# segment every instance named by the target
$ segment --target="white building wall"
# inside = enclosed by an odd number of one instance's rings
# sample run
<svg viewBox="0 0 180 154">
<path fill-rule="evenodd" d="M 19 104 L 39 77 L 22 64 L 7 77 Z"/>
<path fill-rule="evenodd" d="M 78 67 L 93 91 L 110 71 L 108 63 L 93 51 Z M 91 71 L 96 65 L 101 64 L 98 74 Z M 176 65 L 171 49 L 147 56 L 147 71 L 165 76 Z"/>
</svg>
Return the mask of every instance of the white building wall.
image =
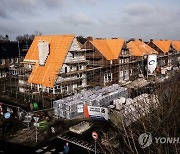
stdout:
<svg viewBox="0 0 180 154">
<path fill-rule="evenodd" d="M 87 85 L 87 79 L 85 79 L 87 78 L 83 79 L 82 84 L 83 87 L 86 87 Z"/>
<path fill-rule="evenodd" d="M 67 72 L 70 72 L 70 66 L 66 64 L 63 64 L 62 68 L 61 69 L 60 73 L 65 73 L 65 67 L 67 70 Z"/>
<path fill-rule="evenodd" d="M 81 49 L 78 42 L 76 38 L 75 37 L 69 51 L 80 50 Z"/>
</svg>

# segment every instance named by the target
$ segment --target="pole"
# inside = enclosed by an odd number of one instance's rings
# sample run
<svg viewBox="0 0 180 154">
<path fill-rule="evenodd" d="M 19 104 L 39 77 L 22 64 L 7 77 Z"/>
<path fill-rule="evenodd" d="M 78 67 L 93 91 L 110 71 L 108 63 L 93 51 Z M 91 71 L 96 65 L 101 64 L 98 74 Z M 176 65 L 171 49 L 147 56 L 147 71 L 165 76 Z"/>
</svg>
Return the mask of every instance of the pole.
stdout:
<svg viewBox="0 0 180 154">
<path fill-rule="evenodd" d="M 18 115 L 20 121 L 20 110 L 18 106 Z"/>
<path fill-rule="evenodd" d="M 4 93 L 6 89 L 5 86 L 5 81 L 4 83 Z"/>
<path fill-rule="evenodd" d="M 20 59 L 20 52 L 19 41 L 18 42 L 18 52 L 19 50 L 18 56 Z M 18 62 L 19 64 L 19 61 Z"/>
<path fill-rule="evenodd" d="M 96 154 L 96 139 L 95 141 L 95 154 Z"/>
<path fill-rule="evenodd" d="M 37 142 L 37 121 L 36 123 L 36 144 Z"/>
</svg>

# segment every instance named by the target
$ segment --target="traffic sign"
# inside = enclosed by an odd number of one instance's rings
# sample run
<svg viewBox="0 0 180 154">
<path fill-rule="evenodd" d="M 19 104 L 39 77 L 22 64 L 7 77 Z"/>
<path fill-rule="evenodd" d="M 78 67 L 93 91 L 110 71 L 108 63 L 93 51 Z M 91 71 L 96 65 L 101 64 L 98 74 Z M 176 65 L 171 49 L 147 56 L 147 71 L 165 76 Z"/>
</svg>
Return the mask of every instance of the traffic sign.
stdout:
<svg viewBox="0 0 180 154">
<path fill-rule="evenodd" d="M 9 112 L 6 112 L 4 115 L 5 119 L 11 118 L 9 117 L 11 116 Z"/>
<path fill-rule="evenodd" d="M 33 117 L 36 123 L 38 122 L 39 118 L 40 117 Z"/>
<path fill-rule="evenodd" d="M 98 135 L 95 131 L 93 132 L 92 133 L 92 137 L 95 141 L 96 139 L 97 141 Z"/>
<path fill-rule="evenodd" d="M 35 122 L 34 125 L 35 127 L 39 127 L 40 126 L 39 123 Z"/>
</svg>

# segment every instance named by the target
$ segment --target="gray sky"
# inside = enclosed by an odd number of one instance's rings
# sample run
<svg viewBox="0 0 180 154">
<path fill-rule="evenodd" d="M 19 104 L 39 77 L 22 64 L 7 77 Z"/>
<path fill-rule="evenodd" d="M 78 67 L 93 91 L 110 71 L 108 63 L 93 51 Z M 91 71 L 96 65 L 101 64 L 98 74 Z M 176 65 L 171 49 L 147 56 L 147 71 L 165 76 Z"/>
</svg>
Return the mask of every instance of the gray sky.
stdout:
<svg viewBox="0 0 180 154">
<path fill-rule="evenodd" d="M 117 37 L 127 39 L 132 37 L 137 38 L 141 38 L 144 40 L 149 40 L 150 38 L 159 39 L 171 39 L 180 40 L 180 0 L 0 0 L 0 34 L 3 35 L 8 34 L 11 39 L 15 39 L 16 36 L 26 34 L 32 34 L 36 31 L 42 32 L 44 34 L 69 34 L 81 35 L 85 37 L 89 36 L 98 37 Z"/>
</svg>

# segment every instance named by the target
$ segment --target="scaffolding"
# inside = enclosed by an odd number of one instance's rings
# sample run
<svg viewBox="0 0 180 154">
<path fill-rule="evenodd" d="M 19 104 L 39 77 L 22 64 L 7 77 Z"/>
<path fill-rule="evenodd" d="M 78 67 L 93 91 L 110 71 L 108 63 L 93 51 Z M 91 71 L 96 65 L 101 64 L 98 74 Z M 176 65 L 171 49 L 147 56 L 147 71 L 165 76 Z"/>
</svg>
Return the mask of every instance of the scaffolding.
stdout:
<svg viewBox="0 0 180 154">
<path fill-rule="evenodd" d="M 121 39 L 92 39 L 88 40 L 85 44 L 80 47 L 76 44 L 74 36 L 68 36 L 69 35 L 62 36 L 53 36 L 40 36 L 36 38 L 30 49 L 32 53 L 31 55 L 28 53 L 25 60 L 22 64 L 27 66 L 31 66 L 31 68 L 25 67 L 21 76 L 20 74 L 18 79 L 31 82 L 29 85 L 25 83 L 26 93 L 31 93 L 33 92 L 38 93 L 44 97 L 51 98 L 51 104 L 55 100 L 62 99 L 70 95 L 75 95 L 81 91 L 86 91 L 86 93 L 88 89 L 93 89 L 98 86 L 103 87 L 110 86 L 114 84 L 124 85 L 130 81 L 133 81 L 139 78 L 140 73 L 146 80 L 146 67 L 147 59 L 143 55 L 147 56 L 149 54 L 154 53 L 158 53 L 152 47 L 139 40 L 127 42 Z M 38 55 L 37 48 L 35 42 L 38 42 L 40 40 L 45 40 L 49 42 L 50 46 L 50 52 L 51 58 L 47 60 L 44 67 L 38 65 Z M 63 48 L 63 56 L 54 54 L 62 48 L 60 46 L 63 44 L 69 48 Z M 58 63 L 60 58 L 61 63 L 56 69 L 52 63 Z M 179 56 L 179 53 L 173 53 L 172 56 Z M 41 73 L 40 69 L 43 71 L 45 68 L 45 74 Z M 23 87 L 23 83 L 19 83 L 19 87 Z M 37 76 L 38 80 L 31 81 Z M 176 46 L 177 42 L 174 42 L 173 46 Z M 162 57 L 167 57 L 165 53 Z M 84 66 L 80 70 L 80 66 Z M 159 55 L 158 58 L 162 58 Z M 55 46 L 52 45 L 54 42 Z M 66 38 L 67 37 L 68 41 L 67 42 Z M 46 82 L 47 84 L 43 84 Z"/>
</svg>

